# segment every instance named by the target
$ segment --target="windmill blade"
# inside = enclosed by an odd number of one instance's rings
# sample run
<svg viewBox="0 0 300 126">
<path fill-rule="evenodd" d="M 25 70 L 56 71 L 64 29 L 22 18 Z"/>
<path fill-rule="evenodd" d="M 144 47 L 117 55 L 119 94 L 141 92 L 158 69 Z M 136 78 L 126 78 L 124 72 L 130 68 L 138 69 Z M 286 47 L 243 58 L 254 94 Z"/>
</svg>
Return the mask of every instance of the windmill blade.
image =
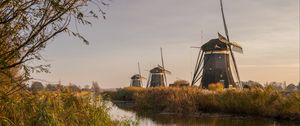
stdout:
<svg viewBox="0 0 300 126">
<path fill-rule="evenodd" d="M 138 70 L 140 77 L 141 75 L 140 65 L 138 61 Z"/>
<path fill-rule="evenodd" d="M 223 4 L 222 0 L 220 0 L 220 3 L 222 16 L 224 28 L 227 39 L 226 38 L 227 42 L 230 42 L 228 30 L 226 23 L 224 12 L 223 8 Z M 240 80 L 239 73 L 237 67 L 236 61 L 235 60 L 234 55 L 230 46 L 229 47 L 230 53 L 234 64 L 235 70 L 238 80 L 238 81 L 240 85 Z M 223 38 L 225 38 L 224 36 Z"/>
<path fill-rule="evenodd" d="M 149 74 L 149 77 L 147 78 L 149 78 L 147 82 L 146 88 L 148 88 L 150 84 L 151 80 L 151 74 Z"/>
<path fill-rule="evenodd" d="M 236 75 L 238 80 L 239 85 L 240 83 L 240 78 L 237 66 L 233 52 L 231 48 L 228 49 L 230 49 L 230 53 L 232 58 L 235 70 Z"/>
<path fill-rule="evenodd" d="M 231 47 L 232 45 L 232 50 L 239 53 L 243 53 L 243 49 L 240 45 L 235 42 L 230 42 Z"/>
<path fill-rule="evenodd" d="M 173 74 L 168 70 L 165 70 L 164 68 L 164 71 L 165 73 L 171 75 L 169 74 Z"/>
<path fill-rule="evenodd" d="M 148 78 L 144 77 L 141 77 L 141 79 L 146 80 Z"/>
<path fill-rule="evenodd" d="M 163 71 L 164 72 L 168 74 L 170 74 L 172 73 L 168 70 L 167 70 L 160 65 L 158 63 L 158 67 L 160 67 Z"/>
<path fill-rule="evenodd" d="M 222 35 L 218 32 L 218 39 L 222 42 L 226 44 L 229 44 L 229 41 Z"/>
<path fill-rule="evenodd" d="M 228 47 L 231 47 L 233 51 L 240 53 L 243 53 L 243 49 L 242 48 L 238 43 L 234 42 L 230 42 L 223 36 L 219 33 L 218 32 L 219 39 L 220 41 L 228 45 L 230 46 Z"/>
<path fill-rule="evenodd" d="M 192 46 L 189 48 L 200 48 L 202 47 L 196 46 Z"/>
<path fill-rule="evenodd" d="M 163 53 L 162 48 L 160 48 L 161 54 L 162 65 L 164 72 L 164 77 L 166 85 L 167 85 L 166 71 L 165 70 L 164 64 Z"/>
<path fill-rule="evenodd" d="M 229 42 L 229 36 L 228 29 L 226 23 L 224 12 L 223 8 L 223 4 L 222 0 L 220 0 L 220 3 L 222 16 L 224 28 L 227 39 Z"/>
</svg>

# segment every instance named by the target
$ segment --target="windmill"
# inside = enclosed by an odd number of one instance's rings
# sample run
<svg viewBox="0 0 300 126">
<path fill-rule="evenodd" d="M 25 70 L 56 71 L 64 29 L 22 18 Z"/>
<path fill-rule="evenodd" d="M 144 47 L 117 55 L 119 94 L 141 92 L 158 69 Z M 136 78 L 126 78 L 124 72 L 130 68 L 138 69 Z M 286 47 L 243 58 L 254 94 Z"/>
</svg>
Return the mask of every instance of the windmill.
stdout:
<svg viewBox="0 0 300 126">
<path fill-rule="evenodd" d="M 243 53 L 243 50 L 241 46 L 234 42 L 230 41 L 225 19 L 222 0 L 220 0 L 220 4 L 221 8 L 223 22 L 226 36 L 226 38 L 224 37 L 219 33 L 218 34 L 218 38 L 216 39 L 212 39 L 206 43 L 201 46 L 198 55 L 194 72 L 192 81 L 192 85 L 195 85 L 201 78 L 201 86 L 204 88 L 208 88 L 208 84 L 220 82 L 223 83 L 225 88 L 229 88 L 230 84 L 234 87 L 240 87 L 240 79 L 233 51 L 241 53 Z M 233 63 L 236 76 L 238 80 L 238 85 L 235 83 L 232 71 L 231 70 L 231 58 Z"/>
<path fill-rule="evenodd" d="M 138 61 L 138 70 L 139 74 L 136 74 L 131 77 L 131 81 L 130 86 L 137 87 L 142 87 L 142 80 L 147 78 L 143 77 L 142 77 L 140 69 L 140 65 Z"/>
<path fill-rule="evenodd" d="M 163 53 L 162 48 L 160 48 L 161 54 L 162 67 L 161 65 L 159 65 L 156 67 L 150 70 L 149 77 L 147 84 L 147 87 L 154 87 L 165 86 L 167 85 L 167 81 L 166 74 L 171 74 L 171 72 L 165 69 L 164 61 L 163 57 Z"/>
</svg>

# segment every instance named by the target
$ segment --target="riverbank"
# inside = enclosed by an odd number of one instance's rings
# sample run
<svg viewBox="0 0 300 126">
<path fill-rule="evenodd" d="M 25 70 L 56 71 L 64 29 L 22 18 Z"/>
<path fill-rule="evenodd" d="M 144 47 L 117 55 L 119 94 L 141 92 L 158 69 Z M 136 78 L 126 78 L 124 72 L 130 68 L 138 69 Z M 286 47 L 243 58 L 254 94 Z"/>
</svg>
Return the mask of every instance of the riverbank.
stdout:
<svg viewBox="0 0 300 126">
<path fill-rule="evenodd" d="M 197 87 L 173 88 L 168 87 L 150 88 L 135 88 L 131 87 L 129 88 L 125 88 L 119 89 L 115 92 L 104 92 L 111 100 L 128 101 L 135 103 L 133 109 L 138 112 L 155 113 L 173 113 L 185 115 L 188 115 L 192 113 L 212 112 L 234 114 L 256 116 L 269 117 L 278 119 L 293 120 L 300 120 L 300 92 L 284 93 L 280 92 L 271 88 L 259 89 L 250 89 L 244 90 L 232 89 L 221 91 L 213 91 L 203 90 Z"/>
</svg>

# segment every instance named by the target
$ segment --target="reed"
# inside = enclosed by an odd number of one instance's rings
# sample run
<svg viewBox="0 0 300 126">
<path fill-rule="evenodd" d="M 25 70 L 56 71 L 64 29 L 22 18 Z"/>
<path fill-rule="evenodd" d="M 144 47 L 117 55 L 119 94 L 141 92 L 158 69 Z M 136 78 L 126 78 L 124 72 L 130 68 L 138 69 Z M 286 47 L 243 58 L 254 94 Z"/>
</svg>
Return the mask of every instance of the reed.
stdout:
<svg viewBox="0 0 300 126">
<path fill-rule="evenodd" d="M 26 93 L 17 93 L 11 96 L 7 97 L 3 97 L 0 101 L 0 125 L 18 125 L 23 126 L 32 125 L 47 126 L 45 125 L 58 126 L 62 125 L 73 126 L 91 126 L 89 125 L 98 126 L 105 126 L 122 125 L 128 123 L 125 121 L 118 121 L 112 120 L 108 112 L 109 109 L 106 104 L 102 100 L 100 96 L 95 96 L 88 92 L 72 92 L 68 91 L 60 92 L 55 92 L 41 91 L 34 95 Z"/>
<path fill-rule="evenodd" d="M 126 88 L 120 89 L 114 93 L 114 97 L 110 97 L 114 100 L 125 100 L 125 101 L 129 99 L 135 103 L 135 110 L 142 112 L 168 112 L 182 114 L 188 114 L 200 112 L 215 112 L 236 114 L 260 116 L 284 119 L 295 120 L 300 120 L 300 92 L 296 92 L 288 93 L 280 92 L 269 87 L 262 89 L 257 88 L 240 90 L 241 89 L 233 89 L 219 90 L 219 88 L 213 88 L 217 91 L 204 90 L 200 88 L 196 87 L 185 87 L 181 88 L 171 87 L 157 87 L 155 88 L 137 88 Z"/>
</svg>

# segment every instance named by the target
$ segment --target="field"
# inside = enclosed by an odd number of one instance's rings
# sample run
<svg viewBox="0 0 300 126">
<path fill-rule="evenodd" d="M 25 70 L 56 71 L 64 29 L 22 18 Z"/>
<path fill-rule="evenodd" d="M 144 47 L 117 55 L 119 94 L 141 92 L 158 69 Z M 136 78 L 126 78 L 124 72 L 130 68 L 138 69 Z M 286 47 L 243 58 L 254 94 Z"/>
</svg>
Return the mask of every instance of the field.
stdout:
<svg viewBox="0 0 300 126">
<path fill-rule="evenodd" d="M 134 109 L 139 112 L 158 113 L 166 112 L 169 113 L 175 113 L 184 115 L 205 112 L 213 112 L 234 114 L 243 115 L 249 115 L 267 117 L 290 120 L 300 120 L 300 92 L 296 92 L 288 93 L 280 92 L 270 87 L 267 87 L 263 89 L 258 88 L 241 90 L 237 89 L 220 90 L 214 91 L 204 90 L 197 87 L 186 87 L 182 88 L 170 87 L 144 88 L 139 88 L 129 87 L 127 88 L 118 89 L 116 92 L 106 92 L 102 94 L 109 98 L 113 101 L 125 101 L 134 102 Z"/>
</svg>

